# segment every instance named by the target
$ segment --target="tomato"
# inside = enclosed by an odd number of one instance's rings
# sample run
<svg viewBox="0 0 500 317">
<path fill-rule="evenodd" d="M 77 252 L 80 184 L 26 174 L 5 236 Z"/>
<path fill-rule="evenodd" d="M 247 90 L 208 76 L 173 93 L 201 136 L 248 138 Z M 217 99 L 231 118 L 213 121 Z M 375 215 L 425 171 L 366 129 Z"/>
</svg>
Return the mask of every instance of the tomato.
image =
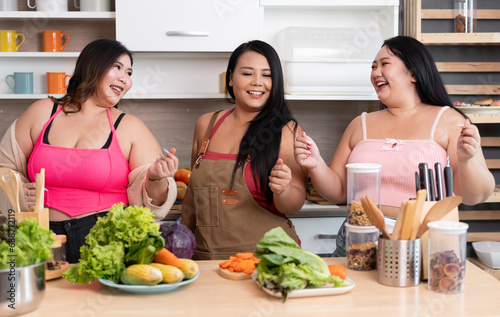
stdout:
<svg viewBox="0 0 500 317">
<path fill-rule="evenodd" d="M 342 279 L 343 281 L 346 277 L 346 268 L 341 265 L 328 265 L 329 270 L 331 274 L 331 275 L 335 275 Z"/>
<path fill-rule="evenodd" d="M 175 180 L 178 181 L 184 182 L 187 185 L 189 185 L 189 180 L 191 172 L 192 171 L 182 168 L 184 169 L 178 169 L 174 176 Z"/>
</svg>

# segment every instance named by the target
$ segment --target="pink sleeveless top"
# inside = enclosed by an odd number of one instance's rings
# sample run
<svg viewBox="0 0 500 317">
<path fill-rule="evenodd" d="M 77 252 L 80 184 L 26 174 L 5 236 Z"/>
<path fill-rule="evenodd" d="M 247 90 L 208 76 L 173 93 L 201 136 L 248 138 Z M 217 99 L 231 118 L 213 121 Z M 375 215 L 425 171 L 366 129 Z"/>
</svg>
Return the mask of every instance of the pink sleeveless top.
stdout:
<svg viewBox="0 0 500 317">
<path fill-rule="evenodd" d="M 49 125 L 62 109 L 62 107 L 56 111 L 45 125 L 34 147 L 28 163 L 28 175 L 33 183 L 41 168 L 45 168 L 45 186 L 48 191 L 45 192 L 45 205 L 63 212 L 72 217 L 109 208 L 113 205 L 121 202 L 128 204 L 127 192 L 128 176 L 130 172 L 128 162 L 121 151 L 109 109 L 107 109 L 107 113 L 112 132 L 112 138 L 109 147 L 102 149 L 68 148 L 49 145 L 42 141 Z"/>
<path fill-rule="evenodd" d="M 428 164 L 429 168 L 434 168 L 435 163 L 440 162 L 443 168 L 447 165 L 447 151 L 434 141 L 434 133 L 438 122 L 443 112 L 450 107 L 444 106 L 438 113 L 429 132 L 429 138 L 424 140 L 372 139 L 367 138 L 366 117 L 366 113 L 362 113 L 361 117 L 363 138 L 353 149 L 349 158 L 348 163 L 376 163 L 382 165 L 381 174 L 381 191 L 380 204 L 385 205 L 399 207 L 402 201 L 416 197 L 416 192 L 415 173 L 418 169 L 419 163 L 424 162 Z"/>
<path fill-rule="evenodd" d="M 260 190 L 259 184 L 255 184 L 253 176 L 251 171 L 250 164 L 249 160 L 245 166 L 244 172 L 244 176 L 245 182 L 252 196 L 257 203 L 264 208 L 270 210 L 270 211 L 279 213 L 273 203 L 270 209 L 267 203 L 266 198 Z M 207 149 L 206 153 L 203 158 L 207 160 L 231 160 L 236 161 L 237 157 L 237 154 L 230 154 L 214 152 Z M 209 138 L 210 140 L 224 120 L 234 109 L 232 109 L 222 116 L 217 122 L 214 126 L 210 134 Z M 280 212 L 280 216 L 282 215 Z"/>
</svg>

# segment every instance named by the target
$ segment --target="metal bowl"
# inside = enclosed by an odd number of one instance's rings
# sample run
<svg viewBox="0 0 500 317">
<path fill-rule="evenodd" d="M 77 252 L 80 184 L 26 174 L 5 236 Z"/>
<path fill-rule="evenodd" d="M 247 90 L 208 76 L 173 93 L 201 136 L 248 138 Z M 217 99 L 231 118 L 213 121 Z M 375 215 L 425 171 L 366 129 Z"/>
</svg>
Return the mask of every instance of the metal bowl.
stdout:
<svg viewBox="0 0 500 317">
<path fill-rule="evenodd" d="M 45 291 L 45 261 L 34 265 L 0 270 L 0 316 L 15 316 L 27 313 L 36 309 L 40 304 L 43 298 Z"/>
</svg>

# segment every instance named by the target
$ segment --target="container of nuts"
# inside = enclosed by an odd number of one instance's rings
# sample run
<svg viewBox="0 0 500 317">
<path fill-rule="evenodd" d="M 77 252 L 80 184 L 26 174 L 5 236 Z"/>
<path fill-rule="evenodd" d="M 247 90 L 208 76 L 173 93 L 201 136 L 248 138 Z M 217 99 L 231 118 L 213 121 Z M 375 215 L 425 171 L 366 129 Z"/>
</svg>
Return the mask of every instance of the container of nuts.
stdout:
<svg viewBox="0 0 500 317">
<path fill-rule="evenodd" d="M 347 172 L 347 185 L 348 223 L 352 225 L 361 226 L 371 226 L 372 224 L 363 209 L 361 202 L 361 197 L 368 196 L 379 208 L 380 194 L 380 181 L 381 165 L 379 164 L 363 163 L 346 164 Z"/>
<path fill-rule="evenodd" d="M 377 240 L 379 235 L 379 230 L 374 226 L 357 226 L 346 223 L 346 247 L 347 267 L 350 269 L 360 271 L 366 271 L 376 269 Z"/>
</svg>

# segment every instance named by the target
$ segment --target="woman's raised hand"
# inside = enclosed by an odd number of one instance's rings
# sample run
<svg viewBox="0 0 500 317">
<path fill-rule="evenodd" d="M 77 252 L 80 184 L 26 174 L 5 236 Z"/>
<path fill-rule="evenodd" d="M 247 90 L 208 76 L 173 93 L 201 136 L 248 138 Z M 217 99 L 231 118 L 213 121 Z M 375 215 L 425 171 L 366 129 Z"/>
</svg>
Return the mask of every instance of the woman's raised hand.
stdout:
<svg viewBox="0 0 500 317">
<path fill-rule="evenodd" d="M 269 176 L 269 185 L 273 193 L 277 194 L 281 194 L 286 190 L 292 179 L 292 173 L 290 168 L 284 163 L 283 158 L 279 157 Z"/>
<path fill-rule="evenodd" d="M 295 157 L 298 164 L 309 169 L 315 168 L 317 166 L 320 155 L 319 150 L 317 146 L 313 140 L 308 136 L 303 131 L 302 134 L 296 138 L 295 143 Z"/>
<path fill-rule="evenodd" d="M 476 155 L 480 146 L 480 135 L 478 130 L 476 126 L 470 123 L 471 122 L 467 119 L 462 127 L 461 133 L 458 139 L 457 150 L 457 157 L 459 161 L 466 161 L 470 159 Z"/>
<path fill-rule="evenodd" d="M 171 148 L 171 149 L 167 151 L 165 150 L 166 153 L 160 157 L 148 168 L 147 175 L 148 179 L 152 180 L 156 180 L 163 179 L 169 177 L 173 177 L 178 169 L 178 158 L 175 156 L 176 150 L 175 148 Z"/>
</svg>

